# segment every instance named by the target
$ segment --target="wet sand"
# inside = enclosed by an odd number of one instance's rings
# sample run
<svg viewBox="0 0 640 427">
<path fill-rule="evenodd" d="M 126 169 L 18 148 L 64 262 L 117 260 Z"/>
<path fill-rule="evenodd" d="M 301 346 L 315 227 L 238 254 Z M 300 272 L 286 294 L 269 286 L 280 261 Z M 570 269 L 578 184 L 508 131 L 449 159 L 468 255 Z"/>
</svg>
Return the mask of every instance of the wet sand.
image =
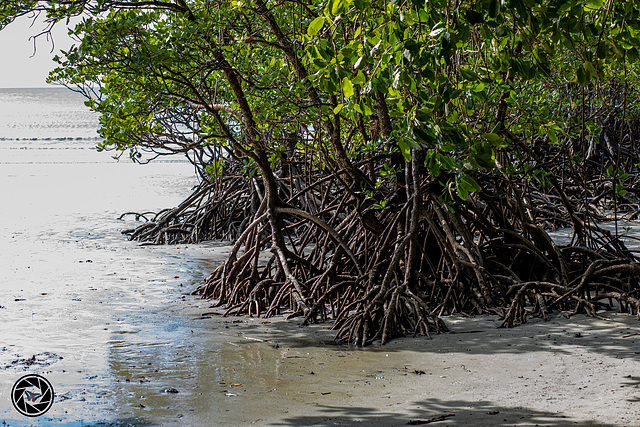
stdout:
<svg viewBox="0 0 640 427">
<path fill-rule="evenodd" d="M 228 343 L 225 360 L 238 363 L 227 367 L 227 376 L 216 377 L 216 369 L 204 374 L 207 386 L 194 386 L 188 392 L 203 403 L 196 412 L 185 417 L 186 424 L 205 425 L 207 419 L 215 419 L 222 425 L 388 425 L 427 424 L 458 426 L 564 425 L 640 426 L 640 328 L 635 316 L 609 313 L 607 321 L 578 316 L 567 319 L 561 315 L 548 322 L 533 320 L 525 326 L 509 329 L 497 329 L 498 318 L 487 316 L 472 318 L 454 317 L 446 319 L 453 332 L 434 336 L 430 341 L 424 337 L 397 339 L 384 346 L 374 345 L 365 349 L 332 345 L 333 332 L 324 324 L 299 329 L 294 322 L 280 319 L 202 319 L 212 330 L 198 337 L 203 342 L 223 336 Z M 226 396 L 219 408 L 207 408 L 208 393 Z M 185 311 L 196 318 L 203 307 L 197 302 L 185 303 Z"/>
<path fill-rule="evenodd" d="M 24 357 L 11 358 L 12 347 L 0 347 L 0 358 L 13 360 L 0 370 L 2 389 L 0 417 L 8 425 L 140 426 L 357 425 L 365 424 L 386 426 L 431 424 L 442 426 L 570 426 L 640 426 L 640 328 L 634 315 L 603 313 L 610 321 L 578 316 L 568 319 L 560 315 L 547 322 L 533 319 L 526 325 L 510 329 L 497 329 L 500 320 L 492 316 L 445 318 L 453 332 L 433 336 L 397 339 L 384 346 L 375 344 L 365 349 L 335 345 L 329 323 L 300 328 L 294 320 L 221 316 L 209 303 L 183 293 L 174 293 L 166 305 L 131 312 L 103 327 L 99 321 L 88 332 L 87 342 L 106 340 L 105 354 L 96 354 L 95 342 L 83 351 L 82 339 L 74 346 L 65 340 L 50 352 L 38 352 L 34 361 L 28 356 L 43 346 L 23 347 Z M 26 419 L 9 410 L 7 389 L 12 378 L 33 371 L 44 374 L 56 387 L 56 400 L 50 412 L 35 420 Z M 88 295 L 87 307 L 96 302 Z"/>
<path fill-rule="evenodd" d="M 409 423 L 458 426 L 563 425 L 640 426 L 640 324 L 634 316 L 607 313 L 608 321 L 577 316 L 570 319 L 559 316 L 547 323 L 532 319 L 527 325 L 507 330 L 496 328 L 500 321 L 494 317 L 445 319 L 455 333 L 395 340 L 383 347 L 376 345 L 363 349 L 333 345 L 329 323 L 299 329 L 295 320 L 244 318 L 227 318 L 211 313 L 210 303 L 190 296 L 190 291 L 224 258 L 230 247 L 214 243 L 152 247 L 126 241 L 118 231 L 134 224 L 116 220 L 122 211 L 169 205 L 168 196 L 179 202 L 183 196 L 174 190 L 178 184 L 186 192 L 191 183 L 184 165 L 155 165 L 146 179 L 135 165 L 97 164 L 53 165 L 4 165 L 3 173 L 13 181 L 29 184 L 29 192 L 13 186 L 0 186 L 4 200 L 20 200 L 25 209 L 8 212 L 0 229 L 3 245 L 0 296 L 0 421 L 9 426 L 86 426 L 333 425 L 405 425 Z M 56 400 L 49 412 L 34 420 L 19 415 L 8 400 L 11 386 L 24 373 L 44 374 L 55 387 Z M 118 176 L 118 185 L 100 187 L 103 176 Z M 85 169 L 101 172 L 94 177 L 75 180 Z M 136 191 L 120 189 L 133 180 L 142 184 Z"/>
<path fill-rule="evenodd" d="M 1 128 L 31 139 L 0 140 L 0 199 L 5 202 L 0 231 L 0 426 L 88 426 L 385 425 L 428 424 L 442 426 L 573 425 L 640 426 L 640 323 L 632 316 L 609 314 L 610 322 L 578 316 L 571 319 L 557 317 L 547 323 L 532 319 L 528 325 L 508 330 L 497 329 L 498 319 L 491 317 L 445 319 L 455 333 L 395 340 L 385 346 L 374 345 L 364 349 L 333 345 L 329 323 L 299 329 L 295 320 L 220 317 L 206 302 L 190 296 L 190 292 L 227 254 L 229 247 L 213 243 L 152 247 L 126 241 L 119 230 L 137 225 L 131 219 L 117 220 L 126 211 L 154 211 L 181 203 L 196 181 L 191 166 L 183 162 L 155 163 L 143 166 L 111 160 L 108 153 L 95 153 L 95 141 L 74 139 L 86 134 L 84 119 L 76 124 L 78 113 L 54 113 L 48 102 L 28 111 L 36 118 Z M 50 411 L 35 420 L 17 414 L 8 397 L 15 380 L 27 373 L 43 374 L 52 382 L 57 396 Z M 640 236 L 639 222 L 624 232 Z M 60 128 L 60 123 L 71 117 L 73 122 Z M 73 139 L 50 140 L 61 136 Z"/>
</svg>

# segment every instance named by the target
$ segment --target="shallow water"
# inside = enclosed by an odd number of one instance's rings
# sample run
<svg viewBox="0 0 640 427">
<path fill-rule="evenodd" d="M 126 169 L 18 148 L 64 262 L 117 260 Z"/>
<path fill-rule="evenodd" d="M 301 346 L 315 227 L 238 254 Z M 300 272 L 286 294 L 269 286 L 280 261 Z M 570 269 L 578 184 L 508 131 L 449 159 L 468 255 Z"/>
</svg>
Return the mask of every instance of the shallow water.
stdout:
<svg viewBox="0 0 640 427">
<path fill-rule="evenodd" d="M 9 425 L 177 425 L 246 424 L 264 417 L 283 418 L 291 406 L 322 395 L 309 379 L 310 372 L 350 371 L 363 357 L 374 357 L 376 352 L 338 348 L 328 343 L 332 334 L 323 327 L 313 332 L 288 333 L 271 339 L 268 331 L 256 330 L 257 338 L 246 335 L 264 324 L 262 319 L 224 319 L 217 315 L 200 316 L 210 305 L 190 295 L 191 290 L 227 255 L 228 245 L 210 242 L 197 245 L 143 246 L 128 240 L 119 232 L 136 224 L 130 217 L 124 221 L 118 219 L 123 212 L 156 211 L 180 203 L 197 183 L 191 165 L 179 159 L 142 165 L 112 159 L 110 154 L 95 151 L 97 118 L 86 112 L 81 99 L 59 90 L 29 90 L 20 98 L 20 90 L 0 90 L 0 198 L 3 202 L 0 236 L 0 420 Z M 51 381 L 57 395 L 50 411 L 36 419 L 25 418 L 14 409 L 9 399 L 11 387 L 21 375 L 38 372 Z M 340 398 L 341 392 L 335 389 L 332 398 Z"/>
</svg>

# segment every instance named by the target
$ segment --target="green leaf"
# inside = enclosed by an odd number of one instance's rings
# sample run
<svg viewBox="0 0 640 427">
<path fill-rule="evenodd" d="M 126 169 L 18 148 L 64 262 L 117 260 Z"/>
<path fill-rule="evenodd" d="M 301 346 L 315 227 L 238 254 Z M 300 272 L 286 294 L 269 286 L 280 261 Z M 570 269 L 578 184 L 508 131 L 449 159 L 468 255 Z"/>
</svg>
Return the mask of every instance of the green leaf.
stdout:
<svg viewBox="0 0 640 427">
<path fill-rule="evenodd" d="M 481 191 L 481 187 L 480 186 L 472 177 L 468 175 L 463 173 L 461 176 L 460 185 L 464 187 L 468 192 L 472 192 Z"/>
<path fill-rule="evenodd" d="M 460 71 L 462 75 L 466 80 L 473 81 L 477 81 L 480 79 L 479 75 L 475 72 L 467 68 L 461 66 Z"/>
<path fill-rule="evenodd" d="M 578 66 L 576 70 L 576 81 L 582 85 L 585 86 L 589 83 L 590 78 L 589 77 L 588 71 L 582 66 Z"/>
<path fill-rule="evenodd" d="M 411 156 L 411 149 L 409 145 L 403 139 L 399 139 L 398 144 L 399 147 L 402 154 L 407 162 L 410 162 L 412 157 Z"/>
<path fill-rule="evenodd" d="M 343 92 L 345 98 L 348 99 L 354 95 L 354 91 L 352 83 L 349 79 L 348 77 L 344 77 L 342 82 L 342 86 Z"/>
<path fill-rule="evenodd" d="M 440 34 L 446 30 L 446 27 L 444 22 L 438 22 L 432 29 L 429 35 L 430 37 L 435 38 L 439 36 Z"/>
<path fill-rule="evenodd" d="M 624 57 L 624 53 L 621 47 L 614 41 L 612 41 L 610 45 L 615 54 L 620 58 L 622 58 Z"/>
<path fill-rule="evenodd" d="M 359 71 L 357 75 L 353 78 L 352 82 L 353 84 L 362 85 L 366 82 L 366 78 L 363 72 L 361 71 Z"/>
<path fill-rule="evenodd" d="M 333 110 L 334 115 L 336 115 L 340 113 L 344 107 L 344 104 L 341 103 L 337 105 Z"/>
<path fill-rule="evenodd" d="M 434 150 L 429 150 L 425 160 L 425 164 L 430 174 L 435 177 L 438 177 L 440 173 L 440 165 L 439 165 L 436 153 Z"/>
<path fill-rule="evenodd" d="M 604 1 L 602 0 L 590 0 L 584 7 L 585 12 L 586 11 L 594 11 L 599 9 L 603 7 L 604 5 Z"/>
<path fill-rule="evenodd" d="M 319 33 L 319 32 L 322 28 L 325 22 L 325 17 L 321 16 L 313 20 L 310 24 L 307 30 L 307 34 L 310 36 L 314 36 Z"/>
<path fill-rule="evenodd" d="M 486 133 L 481 135 L 484 139 L 493 145 L 499 148 L 504 148 L 508 147 L 508 145 L 501 136 L 498 135 L 494 133 Z"/>
<path fill-rule="evenodd" d="M 431 144 L 435 141 L 435 137 L 432 133 L 422 129 L 416 127 L 416 128 L 413 129 L 414 136 L 415 136 L 417 140 L 421 141 L 427 144 Z"/>
<path fill-rule="evenodd" d="M 624 196 L 627 192 L 627 190 L 624 190 L 624 187 L 622 183 L 616 183 L 615 187 L 615 191 L 616 195 L 620 196 Z"/>
<path fill-rule="evenodd" d="M 458 196 L 464 201 L 466 201 L 468 198 L 468 191 L 464 188 L 462 186 L 458 185 L 456 189 Z"/>
<path fill-rule="evenodd" d="M 481 82 L 471 88 L 472 91 L 475 92 L 480 92 L 484 90 L 485 88 L 485 87 L 484 83 Z"/>
<path fill-rule="evenodd" d="M 344 0 L 332 0 L 331 3 L 331 14 L 335 16 L 339 14 L 343 8 Z"/>
<path fill-rule="evenodd" d="M 475 180 L 468 175 L 463 173 L 458 176 L 456 190 L 459 197 L 463 200 L 467 200 L 469 193 L 475 192 L 481 190 L 481 188 Z"/>
<path fill-rule="evenodd" d="M 470 160 L 474 163 L 480 168 L 491 169 L 495 167 L 495 163 L 494 160 L 495 154 L 493 150 L 490 145 L 485 142 L 478 143 L 472 148 Z"/>
<path fill-rule="evenodd" d="M 353 2 L 353 0 L 332 0 L 331 5 L 331 13 L 334 17 L 342 13 L 350 7 L 350 6 Z"/>
</svg>

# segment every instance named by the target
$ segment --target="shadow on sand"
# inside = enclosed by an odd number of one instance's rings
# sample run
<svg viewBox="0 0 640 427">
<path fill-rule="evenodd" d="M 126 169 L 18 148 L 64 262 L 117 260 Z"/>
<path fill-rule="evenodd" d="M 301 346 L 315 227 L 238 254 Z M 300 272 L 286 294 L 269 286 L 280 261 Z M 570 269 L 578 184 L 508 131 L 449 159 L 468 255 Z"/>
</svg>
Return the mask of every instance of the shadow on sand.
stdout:
<svg viewBox="0 0 640 427">
<path fill-rule="evenodd" d="M 294 319 L 286 321 L 266 319 L 268 326 L 234 323 L 230 325 L 239 335 L 258 338 L 265 341 L 292 348 L 321 347 L 328 351 L 346 351 L 383 352 L 388 353 L 410 349 L 418 352 L 439 353 L 492 354 L 520 354 L 541 351 L 552 351 L 557 354 L 570 354 L 568 347 L 581 347 L 591 352 L 616 358 L 622 358 L 640 361 L 640 323 L 635 316 L 610 312 L 602 314 L 607 320 L 578 315 L 568 319 L 556 313 L 556 317 L 546 322 L 536 318 L 529 320 L 526 324 L 507 329 L 499 329 L 500 319 L 496 316 L 479 316 L 475 318 L 450 317 L 444 319 L 452 332 L 432 335 L 431 339 L 424 337 L 410 337 L 396 338 L 384 346 L 375 343 L 364 349 L 346 345 L 337 345 L 332 342 L 334 331 L 330 330 L 330 324 L 317 324 L 300 328 Z M 249 338 L 244 344 L 251 344 L 253 338 Z"/>
<path fill-rule="evenodd" d="M 573 426 L 612 426 L 616 424 L 604 424 L 600 422 L 581 421 L 570 420 L 561 414 L 517 407 L 513 408 L 496 405 L 490 402 L 482 401 L 476 402 L 453 400 L 431 399 L 427 401 L 416 402 L 413 409 L 402 415 L 395 413 L 386 413 L 379 408 L 367 407 L 318 407 L 320 415 L 308 416 L 297 416 L 284 419 L 276 425 L 299 426 L 367 425 L 384 426 L 418 425 L 449 426 L 546 426 L 550 427 Z"/>
</svg>

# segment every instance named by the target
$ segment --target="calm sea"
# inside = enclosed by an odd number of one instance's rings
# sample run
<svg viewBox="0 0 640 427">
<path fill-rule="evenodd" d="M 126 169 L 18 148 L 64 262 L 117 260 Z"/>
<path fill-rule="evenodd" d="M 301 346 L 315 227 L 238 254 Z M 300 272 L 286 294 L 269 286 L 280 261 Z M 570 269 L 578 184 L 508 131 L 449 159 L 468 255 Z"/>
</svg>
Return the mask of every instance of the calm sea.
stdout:
<svg viewBox="0 0 640 427">
<path fill-rule="evenodd" d="M 0 89 L 0 141 L 25 141 L 97 140 L 98 115 L 86 108 L 83 103 L 85 99 L 80 95 L 65 88 L 54 87 L 50 88 L 14 89 Z"/>
</svg>

